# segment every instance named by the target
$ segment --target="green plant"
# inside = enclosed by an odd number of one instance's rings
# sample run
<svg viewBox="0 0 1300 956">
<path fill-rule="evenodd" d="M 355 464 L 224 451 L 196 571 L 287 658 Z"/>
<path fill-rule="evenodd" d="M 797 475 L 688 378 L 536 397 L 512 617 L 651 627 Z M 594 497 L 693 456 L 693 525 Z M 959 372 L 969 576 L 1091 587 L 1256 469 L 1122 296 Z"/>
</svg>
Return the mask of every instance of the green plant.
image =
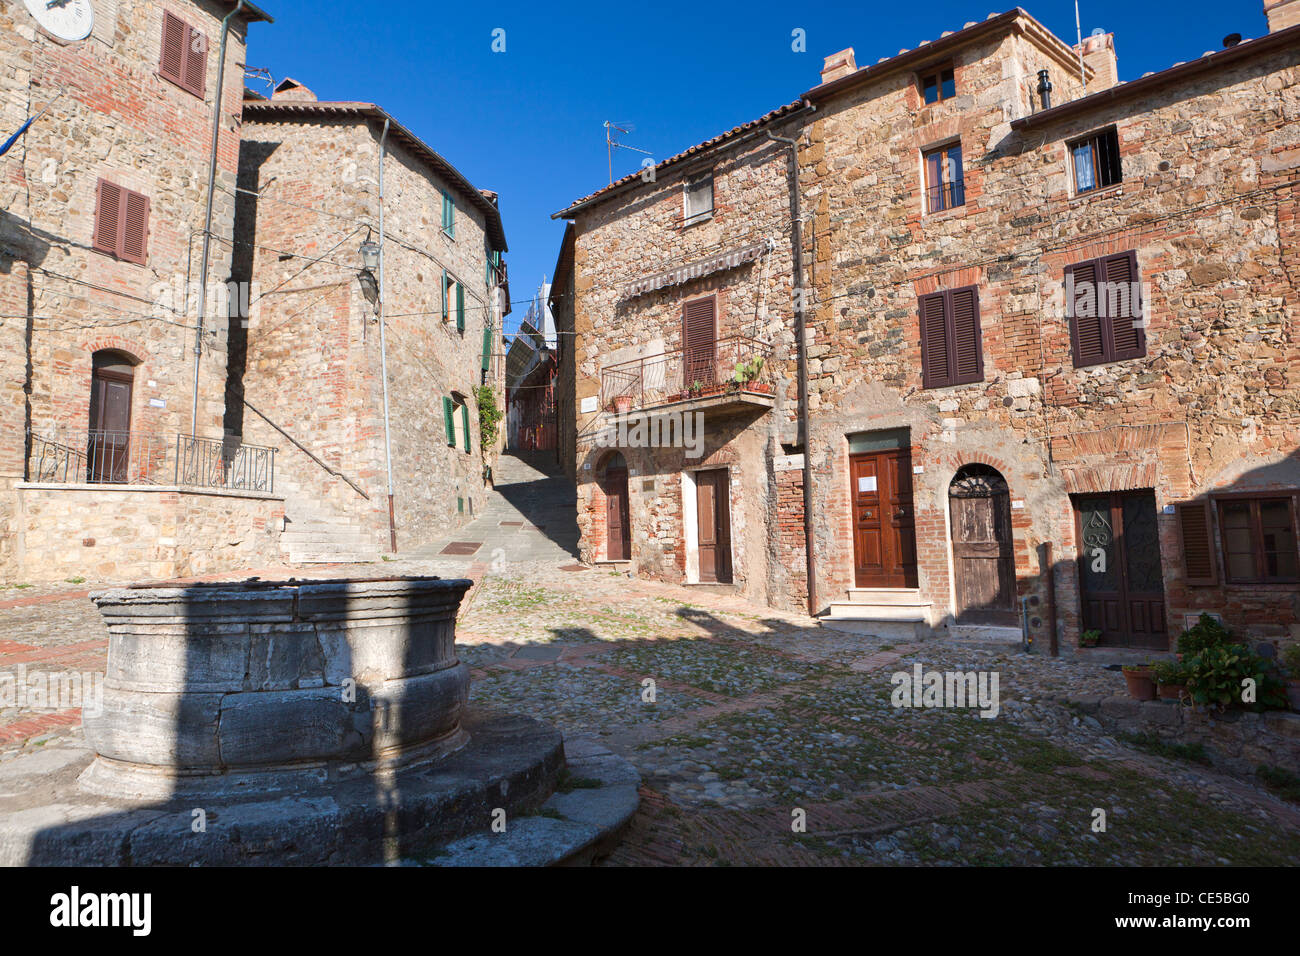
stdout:
<svg viewBox="0 0 1300 956">
<path fill-rule="evenodd" d="M 499 425 L 503 417 L 503 413 L 498 403 L 495 389 L 489 385 L 481 385 L 473 388 L 478 410 L 480 429 L 480 446 L 485 459 L 490 449 L 494 449 L 499 433 Z"/>
<path fill-rule="evenodd" d="M 1152 677 L 1159 684 L 1167 686 L 1185 685 L 1188 677 L 1188 669 L 1186 665 L 1176 660 L 1161 660 L 1152 665 Z"/>
<path fill-rule="evenodd" d="M 1281 657 L 1282 665 L 1291 679 L 1296 680 L 1300 680 L 1300 643 L 1286 647 L 1282 652 Z"/>
<path fill-rule="evenodd" d="M 689 388 L 690 392 L 697 395 L 704 389 L 704 383 L 699 379 L 693 381 Z"/>
<path fill-rule="evenodd" d="M 1284 686 L 1278 676 L 1273 662 L 1254 653 L 1243 645 L 1228 643 L 1209 646 L 1190 659 L 1183 662 L 1187 672 L 1186 685 L 1194 703 L 1223 709 L 1238 708 L 1257 710 L 1288 707 Z M 1246 680 L 1254 680 L 1255 700 L 1243 701 Z"/>
<path fill-rule="evenodd" d="M 1093 629 L 1089 629 L 1082 632 L 1079 639 L 1079 646 L 1084 647 L 1094 647 L 1099 644 L 1102 634 L 1101 630 Z"/>
<path fill-rule="evenodd" d="M 1194 626 L 1182 632 L 1177 641 L 1177 652 L 1185 658 L 1194 656 L 1208 648 L 1236 643 L 1231 631 L 1219 621 L 1208 614 L 1203 612 Z"/>
<path fill-rule="evenodd" d="M 1122 671 L 1129 673 L 1145 673 L 1149 674 L 1153 667 L 1152 663 L 1148 661 L 1143 663 L 1129 664 L 1122 665 Z"/>
<path fill-rule="evenodd" d="M 738 384 L 744 384 L 757 379 L 762 370 L 764 363 L 764 357 L 756 355 L 738 364 L 733 374 L 732 381 Z"/>
</svg>

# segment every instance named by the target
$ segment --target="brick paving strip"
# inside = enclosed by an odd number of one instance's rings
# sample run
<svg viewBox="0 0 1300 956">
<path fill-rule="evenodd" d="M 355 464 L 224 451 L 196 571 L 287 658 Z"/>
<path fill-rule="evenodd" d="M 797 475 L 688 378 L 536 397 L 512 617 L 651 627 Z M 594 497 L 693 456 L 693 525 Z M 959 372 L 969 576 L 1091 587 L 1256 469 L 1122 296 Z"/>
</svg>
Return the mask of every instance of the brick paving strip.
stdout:
<svg viewBox="0 0 1300 956">
<path fill-rule="evenodd" d="M 0 743 L 11 743 L 24 741 L 44 734 L 51 730 L 79 726 L 81 722 L 81 707 L 41 714 L 0 726 Z"/>
</svg>

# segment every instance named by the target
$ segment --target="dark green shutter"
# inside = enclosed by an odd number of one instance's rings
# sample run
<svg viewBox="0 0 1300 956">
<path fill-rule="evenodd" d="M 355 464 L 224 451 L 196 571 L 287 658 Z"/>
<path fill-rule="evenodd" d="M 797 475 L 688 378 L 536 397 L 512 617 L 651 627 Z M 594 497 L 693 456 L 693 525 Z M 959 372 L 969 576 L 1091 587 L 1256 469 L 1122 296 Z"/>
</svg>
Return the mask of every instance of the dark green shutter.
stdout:
<svg viewBox="0 0 1300 956">
<path fill-rule="evenodd" d="M 443 321 L 446 321 L 448 317 L 448 306 L 449 306 L 447 294 L 448 275 L 446 269 L 442 270 L 441 287 L 441 312 Z"/>
<path fill-rule="evenodd" d="M 454 403 L 450 397 L 443 396 L 444 420 L 447 442 L 448 446 L 455 447 L 454 421 Z"/>
<path fill-rule="evenodd" d="M 465 329 L 465 311 L 464 288 L 462 284 L 458 282 L 456 286 L 457 330 L 463 333 Z"/>
<path fill-rule="evenodd" d="M 464 436 L 464 450 L 470 453 L 471 447 L 468 408 L 467 403 L 461 405 L 462 421 Z"/>
<path fill-rule="evenodd" d="M 489 371 L 490 367 L 492 339 L 492 327 L 490 323 L 484 329 L 482 349 L 482 370 L 485 372 Z"/>
</svg>

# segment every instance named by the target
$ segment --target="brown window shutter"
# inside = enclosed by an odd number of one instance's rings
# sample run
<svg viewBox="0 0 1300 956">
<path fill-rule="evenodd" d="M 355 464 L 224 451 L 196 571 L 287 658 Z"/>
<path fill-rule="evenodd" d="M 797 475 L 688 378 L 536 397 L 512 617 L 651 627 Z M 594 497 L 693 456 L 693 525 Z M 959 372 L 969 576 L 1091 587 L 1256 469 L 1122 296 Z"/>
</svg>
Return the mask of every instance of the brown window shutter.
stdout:
<svg viewBox="0 0 1300 956">
<path fill-rule="evenodd" d="M 162 30 L 162 48 L 160 60 L 160 74 L 165 78 L 183 87 L 186 85 L 185 78 L 186 42 L 189 32 L 188 26 L 180 19 L 168 11 L 164 11 Z"/>
<path fill-rule="evenodd" d="M 978 299 L 977 291 L 974 287 L 952 290 L 948 295 L 950 300 L 952 371 L 951 384 L 961 384 L 983 381 L 983 368 Z"/>
<path fill-rule="evenodd" d="M 200 97 L 204 97 L 206 86 L 207 54 L 208 49 L 206 36 L 202 31 L 186 27 L 187 41 L 185 49 L 184 69 L 182 86 Z"/>
<path fill-rule="evenodd" d="M 1211 585 L 1217 583 L 1217 569 L 1214 554 L 1210 504 L 1206 501 L 1195 501 L 1176 505 L 1186 583 L 1190 585 Z"/>
<path fill-rule="evenodd" d="M 1145 331 L 1135 323 L 1141 319 L 1141 299 L 1135 251 L 1131 251 L 1102 259 L 1101 271 L 1108 287 L 1104 300 L 1104 311 L 1110 331 L 1112 347 L 1107 359 L 1112 361 L 1145 356 Z"/>
<path fill-rule="evenodd" d="M 146 255 L 150 200 L 144 195 L 123 189 L 121 236 L 119 247 L 119 258 L 142 265 L 146 264 Z"/>
<path fill-rule="evenodd" d="M 710 296 L 686 302 L 683 307 L 683 387 L 688 389 L 697 381 L 706 386 L 715 384 L 716 370 L 716 297 Z"/>
<path fill-rule="evenodd" d="M 920 302 L 921 350 L 923 388 L 941 387 L 951 384 L 949 369 L 949 347 L 945 305 L 946 293 L 940 292 L 922 296 Z"/>
<path fill-rule="evenodd" d="M 1067 276 L 1072 274 L 1074 292 L 1072 301 L 1067 302 L 1067 313 L 1070 317 L 1071 336 L 1075 367 L 1082 367 L 1104 363 L 1108 360 L 1097 286 L 1097 259 L 1067 267 Z M 1086 314 L 1075 314 L 1082 298 Z"/>
<path fill-rule="evenodd" d="M 114 256 L 118 254 L 121 217 L 121 201 L 123 189 L 101 178 L 97 186 L 96 208 L 92 244 L 94 249 Z"/>
</svg>

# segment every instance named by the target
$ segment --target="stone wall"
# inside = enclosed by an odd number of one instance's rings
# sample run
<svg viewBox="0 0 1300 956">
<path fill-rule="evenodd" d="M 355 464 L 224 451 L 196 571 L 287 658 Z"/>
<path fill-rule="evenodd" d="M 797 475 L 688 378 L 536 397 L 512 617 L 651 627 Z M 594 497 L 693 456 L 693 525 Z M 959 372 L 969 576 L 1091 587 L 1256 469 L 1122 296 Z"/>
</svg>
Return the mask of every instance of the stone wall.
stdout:
<svg viewBox="0 0 1300 956">
<path fill-rule="evenodd" d="M 15 489 L 16 508 L 12 580 L 22 583 L 55 583 L 78 577 L 97 582 L 125 582 L 193 576 L 225 571 L 266 568 L 282 564 L 277 543 L 284 511 L 282 497 L 250 492 L 201 492 L 168 486 L 43 485 L 21 483 Z"/>
</svg>

